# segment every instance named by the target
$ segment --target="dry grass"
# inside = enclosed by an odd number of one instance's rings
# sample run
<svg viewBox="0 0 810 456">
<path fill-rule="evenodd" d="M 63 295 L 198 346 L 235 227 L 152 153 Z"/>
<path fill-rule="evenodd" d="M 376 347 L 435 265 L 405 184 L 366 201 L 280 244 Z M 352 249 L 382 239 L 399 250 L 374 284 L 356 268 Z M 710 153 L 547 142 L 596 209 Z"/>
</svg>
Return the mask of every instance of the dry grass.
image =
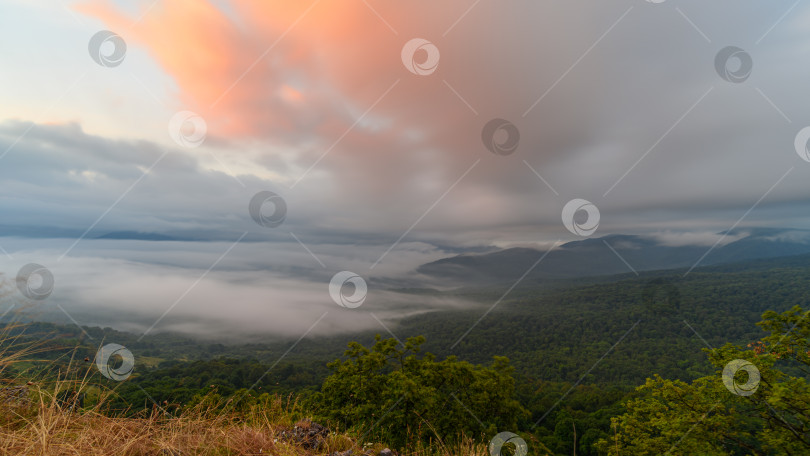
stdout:
<svg viewBox="0 0 810 456">
<path fill-rule="evenodd" d="M 182 411 L 177 417 L 166 413 L 157 407 L 141 416 L 111 416 L 103 411 L 105 394 L 98 403 L 88 409 L 73 410 L 63 401 L 56 400 L 58 393 L 69 390 L 82 392 L 92 388 L 85 377 L 78 381 L 57 381 L 53 383 L 31 385 L 29 394 L 33 400 L 31 404 L 0 404 L 0 455 L 88 455 L 122 456 L 159 455 L 163 456 L 210 455 L 274 455 L 279 456 L 312 454 L 292 441 L 284 441 L 281 435 L 295 424 L 293 417 L 298 414 L 296 402 L 278 396 L 248 409 L 221 415 L 211 406 L 200 406 Z M 331 435 L 324 443 L 318 454 L 325 454 L 350 448 L 354 443 L 349 439 Z"/>
<path fill-rule="evenodd" d="M 148 417 L 111 417 L 99 412 L 97 408 L 80 412 L 71 412 L 52 399 L 51 394 L 35 390 L 31 395 L 39 397 L 39 402 L 26 407 L 0 406 L 0 455 L 83 456 L 119 456 L 256 455 L 294 456 L 305 455 L 326 455 L 351 449 L 354 455 L 377 454 L 384 446 L 380 444 L 363 446 L 345 434 L 331 433 L 316 453 L 299 444 L 282 439 L 282 432 L 290 430 L 289 419 L 279 419 L 283 400 L 277 397 L 269 410 L 257 407 L 253 410 L 236 412 L 228 416 L 218 416 L 209 410 L 191 409 L 183 412 L 177 417 L 167 415 L 156 408 Z M 414 456 L 453 456 L 457 455 L 484 456 L 488 454 L 486 446 L 468 439 L 449 448 L 443 444 L 417 445 L 407 454 Z M 306 426 L 306 422 L 298 422 L 298 426 Z"/>
<path fill-rule="evenodd" d="M 159 455 L 163 456 L 210 455 L 296 455 L 307 454 L 293 444 L 281 441 L 278 436 L 292 421 L 290 407 L 295 408 L 296 404 L 277 397 L 255 409 L 219 417 L 212 409 L 195 408 L 187 410 L 177 416 L 171 416 L 155 408 L 152 413 L 134 417 L 114 416 L 104 412 L 105 399 L 113 392 L 101 390 L 89 384 L 90 369 L 84 369 L 81 375 L 69 360 L 66 370 L 72 379 L 59 378 L 49 383 L 35 378 L 33 383 L 22 377 L 9 375 L 14 364 L 32 361 L 27 357 L 38 352 L 42 347 L 23 342 L 18 325 L 5 325 L 0 330 L 0 379 L 0 388 L 13 385 L 28 385 L 29 403 L 0 401 L 0 455 L 88 455 Z M 74 410 L 64 400 L 64 392 L 73 391 L 95 396 L 95 405 L 88 409 Z M 332 450 L 330 443 L 337 439 L 330 439 L 324 449 Z"/>
<path fill-rule="evenodd" d="M 178 416 L 170 416 L 155 408 L 150 415 L 139 417 L 109 416 L 101 412 L 98 406 L 79 412 L 71 411 L 53 399 L 53 394 L 43 390 L 34 390 L 31 395 L 40 399 L 32 405 L 19 407 L 7 404 L 0 407 L 0 455 L 122 455 L 275 455 L 279 456 L 309 454 L 293 442 L 284 442 L 279 438 L 282 431 L 289 429 L 283 420 L 275 420 L 282 402 L 281 398 L 276 398 L 274 410 L 251 410 L 248 421 L 244 412 L 223 417 L 198 408 L 185 411 Z M 335 438 L 326 440 L 322 454 L 340 450 L 352 444 Z"/>
<path fill-rule="evenodd" d="M 327 455 L 352 451 L 354 456 L 377 455 L 384 445 L 359 442 L 343 433 L 332 432 L 321 443 L 316 452 L 304 444 L 285 438 L 295 426 L 307 430 L 310 425 L 297 401 L 291 397 L 270 396 L 267 400 L 222 415 L 220 411 L 228 405 L 202 401 L 197 407 L 179 410 L 172 415 L 155 406 L 152 411 L 133 416 L 110 414 L 105 405 L 113 393 L 89 384 L 92 368 L 72 369 L 73 361 L 68 361 L 66 372 L 53 381 L 15 377 L 9 378 L 10 367 L 36 352 L 38 347 L 20 343 L 18 337 L 9 337 L 10 327 L 0 328 L 0 377 L 12 384 L 29 386 L 29 403 L 5 403 L 0 399 L 0 456 L 30 455 L 35 456 L 180 456 L 203 455 L 272 455 L 276 456 Z M 411 450 L 401 456 L 488 456 L 486 444 L 463 438 L 459 444 L 448 446 L 439 441 L 428 444 L 416 442 Z M 95 405 L 74 410 L 64 403 L 64 393 L 69 391 L 85 392 Z"/>
</svg>

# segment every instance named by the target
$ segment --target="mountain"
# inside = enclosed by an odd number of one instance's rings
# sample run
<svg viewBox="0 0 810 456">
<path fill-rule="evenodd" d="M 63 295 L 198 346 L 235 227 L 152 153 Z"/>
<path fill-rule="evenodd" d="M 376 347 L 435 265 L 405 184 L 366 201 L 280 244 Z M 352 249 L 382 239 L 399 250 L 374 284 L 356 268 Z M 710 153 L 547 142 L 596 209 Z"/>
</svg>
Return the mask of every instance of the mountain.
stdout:
<svg viewBox="0 0 810 456">
<path fill-rule="evenodd" d="M 325 364 L 342 356 L 350 340 L 372 345 L 376 332 L 388 338 L 388 329 L 402 341 L 423 334 L 427 339 L 424 349 L 440 356 L 457 355 L 460 359 L 476 363 L 489 363 L 493 356 L 508 356 L 519 375 L 551 382 L 573 382 L 582 377 L 607 352 L 585 383 L 636 386 L 655 373 L 685 381 L 712 372 L 703 349 L 707 344 L 717 347 L 729 342 L 745 345 L 766 335 L 756 324 L 767 309 L 782 312 L 799 303 L 807 309 L 810 284 L 810 254 L 785 257 L 753 260 L 701 267 L 684 277 L 685 269 L 644 272 L 639 276 L 623 274 L 597 282 L 572 280 L 559 287 L 529 287 L 513 289 L 503 301 L 498 299 L 509 285 L 478 290 L 478 303 L 469 307 L 416 314 L 371 330 L 329 336 L 307 337 L 295 343 L 293 351 L 289 340 L 256 339 L 246 343 L 219 343 L 200 334 L 197 338 L 166 332 L 143 337 L 109 328 L 86 327 L 87 336 L 72 324 L 32 323 L 25 327 L 26 338 L 52 341 L 52 350 L 37 354 L 35 358 L 48 358 L 79 342 L 78 358 L 93 357 L 100 341 L 110 340 L 122 344 L 138 356 L 140 368 L 150 369 L 165 361 L 164 368 L 196 361 L 222 358 L 249 359 L 267 363 L 283 361 L 271 375 L 285 388 L 316 387 L 329 372 Z"/>
<path fill-rule="evenodd" d="M 613 235 L 570 242 L 548 252 L 530 248 L 512 248 L 484 254 L 463 254 L 423 264 L 416 271 L 451 286 L 488 285 L 515 281 L 525 273 L 542 257 L 546 255 L 528 274 L 524 280 L 528 282 L 626 273 L 664 269 L 689 268 L 697 263 L 701 266 L 729 263 L 762 258 L 770 258 L 810 253 L 810 231 L 774 228 L 758 228 L 727 232 L 728 239 L 737 239 L 710 250 L 711 245 L 666 245 L 651 237 L 632 235 Z"/>
</svg>

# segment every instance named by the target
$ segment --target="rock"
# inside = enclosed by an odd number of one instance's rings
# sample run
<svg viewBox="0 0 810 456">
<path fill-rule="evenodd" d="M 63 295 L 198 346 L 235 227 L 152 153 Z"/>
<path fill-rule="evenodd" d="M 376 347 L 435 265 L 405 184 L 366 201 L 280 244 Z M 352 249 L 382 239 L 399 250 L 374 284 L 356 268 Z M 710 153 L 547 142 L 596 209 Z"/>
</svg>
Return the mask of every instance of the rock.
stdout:
<svg viewBox="0 0 810 456">
<path fill-rule="evenodd" d="M 392 450 L 388 448 L 385 448 L 379 452 L 379 456 L 394 456 L 394 454 Z"/>
<path fill-rule="evenodd" d="M 294 426 L 292 430 L 285 430 L 280 433 L 280 437 L 286 440 L 294 442 L 310 450 L 318 451 L 325 443 L 325 439 L 329 435 L 330 430 L 324 426 L 308 420 L 300 422 Z"/>
<path fill-rule="evenodd" d="M 0 387 L 0 404 L 4 404 L 16 407 L 26 407 L 30 405 L 29 390 L 27 386 L 23 385 L 18 385 L 16 386 Z"/>
<path fill-rule="evenodd" d="M 340 452 L 336 451 L 330 454 L 329 456 L 351 456 L 353 455 L 353 451 L 354 450 L 350 449 L 343 452 Z"/>
</svg>

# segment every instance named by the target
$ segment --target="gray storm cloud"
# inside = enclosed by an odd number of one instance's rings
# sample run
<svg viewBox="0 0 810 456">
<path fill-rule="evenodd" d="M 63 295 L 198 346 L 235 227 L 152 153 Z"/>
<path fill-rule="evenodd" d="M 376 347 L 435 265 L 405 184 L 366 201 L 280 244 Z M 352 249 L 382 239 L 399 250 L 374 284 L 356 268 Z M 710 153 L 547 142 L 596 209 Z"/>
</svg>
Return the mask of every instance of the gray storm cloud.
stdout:
<svg viewBox="0 0 810 456">
<path fill-rule="evenodd" d="M 465 2 L 431 5 L 386 4 L 377 11 L 399 32 L 395 35 L 361 4 L 350 7 L 348 12 L 368 28 L 334 44 L 314 42 L 295 30 L 277 51 L 280 59 L 297 54 L 305 100 L 285 107 L 283 123 L 273 115 L 251 117 L 257 129 L 245 137 L 217 136 L 217 118 L 209 119 L 211 134 L 207 144 L 191 152 L 172 149 L 98 227 L 110 230 L 183 230 L 213 237 L 227 230 L 231 238 L 245 229 L 244 204 L 256 192 L 268 189 L 284 196 L 289 206 L 288 226 L 319 239 L 336 235 L 389 245 L 418 220 L 407 239 L 472 245 L 549 240 L 569 235 L 558 221 L 561 208 L 571 199 L 584 198 L 599 206 L 602 216 L 601 233 L 684 228 L 684 220 L 715 230 L 730 226 L 768 191 L 768 195 L 745 222 L 773 224 L 772 210 L 788 225 L 807 225 L 797 209 L 806 205 L 804 178 L 809 168 L 795 153 L 791 142 L 805 122 L 802 96 L 810 68 L 803 62 L 810 11 L 800 5 L 780 20 L 788 6 L 750 2 L 637 3 L 628 1 L 593 4 L 480 3 L 450 28 L 470 6 Z M 82 133 L 78 126 L 37 126 L 3 159 L 16 201 L 32 209 L 20 217 L 42 218 L 61 212 L 57 226 L 85 227 L 118 195 L 124 192 L 166 149 L 157 142 L 115 140 Z M 437 72 L 424 76 L 411 75 L 400 61 L 401 47 L 412 33 L 429 38 L 442 53 Z M 263 105 L 269 114 L 281 109 L 282 100 L 260 96 L 267 81 L 289 81 L 276 61 L 258 64 L 236 90 L 257 89 L 246 115 Z M 516 153 L 504 157 L 489 153 L 481 142 L 481 128 L 493 117 L 508 118 L 521 132 Z M 750 77 L 739 85 L 723 80 L 715 69 L 715 55 L 727 45 L 739 46 L 751 56 L 754 66 Z M 203 166 L 211 151 L 225 157 L 256 149 L 255 142 L 264 143 L 268 152 L 251 156 L 258 174 L 231 177 Z M 28 125 L 8 123 L 2 141 L 9 145 Z M 367 49 L 368 53 L 321 54 L 344 43 Z M 252 50 L 262 34 L 244 34 Z M 314 59 L 320 58 L 327 71 L 313 71 Z M 358 122 L 362 113 L 373 104 L 375 108 Z"/>
<path fill-rule="evenodd" d="M 256 65 L 225 114 L 208 113 L 209 139 L 192 151 L 151 135 L 137 140 L 106 137 L 80 122 L 52 123 L 6 120 L 0 123 L 0 210 L 3 214 L 1 246 L 10 253 L 3 270 L 12 272 L 26 259 L 49 264 L 65 286 L 62 298 L 77 311 L 103 305 L 139 316 L 137 327 L 167 307 L 241 235 L 245 240 L 165 320 L 167 327 L 184 328 L 195 317 L 199 329 L 218 319 L 260 331 L 300 332 L 332 304 L 322 290 L 332 273 L 348 269 L 384 280 L 417 283 L 410 270 L 455 250 L 515 245 L 541 245 L 574 238 L 559 221 L 562 208 L 573 198 L 587 199 L 597 206 L 602 217 L 597 233 L 652 233 L 666 245 L 712 244 L 718 233 L 735 225 L 808 227 L 807 164 L 794 150 L 795 135 L 810 122 L 805 105 L 810 68 L 804 58 L 810 45 L 810 6 L 775 2 L 547 2 L 469 2 L 393 3 L 376 5 L 395 33 L 362 4 L 349 7 L 361 33 L 323 43 L 294 29 L 267 64 Z M 269 190 L 284 197 L 288 210 L 285 222 L 273 230 L 256 225 L 247 210 L 251 196 Z M 402 45 L 414 36 L 428 39 L 441 53 L 435 73 L 413 75 L 400 61 Z M 269 33 L 285 30 L 281 29 L 228 34 L 238 65 L 224 70 L 226 87 L 251 63 Z M 493 155 L 482 142 L 482 129 L 493 117 L 509 120 L 521 134 L 518 148 L 509 155 Z M 737 46 L 749 54 L 754 67 L 743 83 L 728 82 L 716 71 L 716 55 L 727 46 Z M 154 233 L 189 242 L 101 241 L 94 238 L 120 232 Z M 300 101 L 267 94 L 267 84 L 297 83 L 304 96 Z M 324 331 L 340 331 L 362 322 L 336 310 L 334 320 L 324 320 Z M 248 115 L 247 129 L 231 136 L 222 124 Z M 392 318 L 414 310 L 399 304 L 379 310 Z M 229 163 L 236 158 L 245 164 L 229 173 L 215 165 L 220 157 Z M 128 41 L 128 49 L 151 51 L 148 38 Z M 369 300 L 369 306 L 403 300 L 391 293 Z M 192 90 L 180 86 L 180 98 L 193 104 Z M 322 268 L 298 241 L 326 264 Z"/>
</svg>

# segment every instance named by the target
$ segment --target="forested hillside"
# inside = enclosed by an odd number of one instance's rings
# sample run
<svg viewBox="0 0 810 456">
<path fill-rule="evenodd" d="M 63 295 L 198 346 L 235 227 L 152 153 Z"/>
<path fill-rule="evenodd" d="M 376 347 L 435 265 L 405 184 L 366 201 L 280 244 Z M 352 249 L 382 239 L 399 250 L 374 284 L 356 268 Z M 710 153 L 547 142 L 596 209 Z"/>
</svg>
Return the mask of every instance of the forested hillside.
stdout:
<svg viewBox="0 0 810 456">
<path fill-rule="evenodd" d="M 573 449 L 575 427 L 578 455 L 600 454 L 594 444 L 611 436 L 611 418 L 625 413 L 624 403 L 640 396 L 634 389 L 652 377 L 687 382 L 715 374 L 717 367 L 703 350 L 731 343 L 741 346 L 757 343 L 769 334 L 757 325 L 765 311 L 783 312 L 797 305 L 810 309 L 810 256 L 801 256 L 696 269 L 685 276 L 681 270 L 598 278 L 580 284 L 575 281 L 559 282 L 541 287 L 522 286 L 474 325 L 501 293 L 500 289 L 463 290 L 456 293 L 476 298 L 482 307 L 464 311 L 434 312 L 412 317 L 391 328 L 400 340 L 420 336 L 410 350 L 435 353 L 437 361 L 446 358 L 487 366 L 498 357 L 507 357 L 510 375 L 515 381 L 513 396 L 525 414 L 517 413 L 515 427 L 529 433 L 552 452 L 568 455 Z M 356 340 L 369 347 L 375 344 L 372 332 L 337 338 L 304 340 L 284 358 L 280 355 L 290 347 L 290 343 L 233 345 L 199 341 L 169 334 L 151 336 L 138 343 L 137 336 L 106 329 L 86 328 L 91 340 L 75 327 L 36 323 L 10 330 L 17 341 L 46 341 L 39 350 L 4 373 L 9 379 L 24 375 L 35 380 L 68 373 L 68 363 L 76 373 L 88 368 L 100 341 L 113 340 L 129 347 L 137 358 L 136 372 L 124 383 L 112 385 L 117 394 L 106 403 L 110 409 L 133 413 L 157 403 L 169 410 L 243 397 L 257 398 L 262 394 L 294 396 L 315 410 L 325 398 L 339 402 L 324 382 L 342 368 L 326 364 L 341 357 L 349 341 Z M 793 364 L 780 367 L 785 373 L 800 376 L 803 372 Z M 484 421 L 468 430 L 473 433 L 492 431 Z M 323 416 L 335 418 L 332 406 L 320 410 Z M 387 339 L 387 351 L 399 345 L 395 339 Z M 402 443 L 405 436 L 390 434 L 391 439 Z M 380 373 L 392 372 L 382 363 Z"/>
</svg>

